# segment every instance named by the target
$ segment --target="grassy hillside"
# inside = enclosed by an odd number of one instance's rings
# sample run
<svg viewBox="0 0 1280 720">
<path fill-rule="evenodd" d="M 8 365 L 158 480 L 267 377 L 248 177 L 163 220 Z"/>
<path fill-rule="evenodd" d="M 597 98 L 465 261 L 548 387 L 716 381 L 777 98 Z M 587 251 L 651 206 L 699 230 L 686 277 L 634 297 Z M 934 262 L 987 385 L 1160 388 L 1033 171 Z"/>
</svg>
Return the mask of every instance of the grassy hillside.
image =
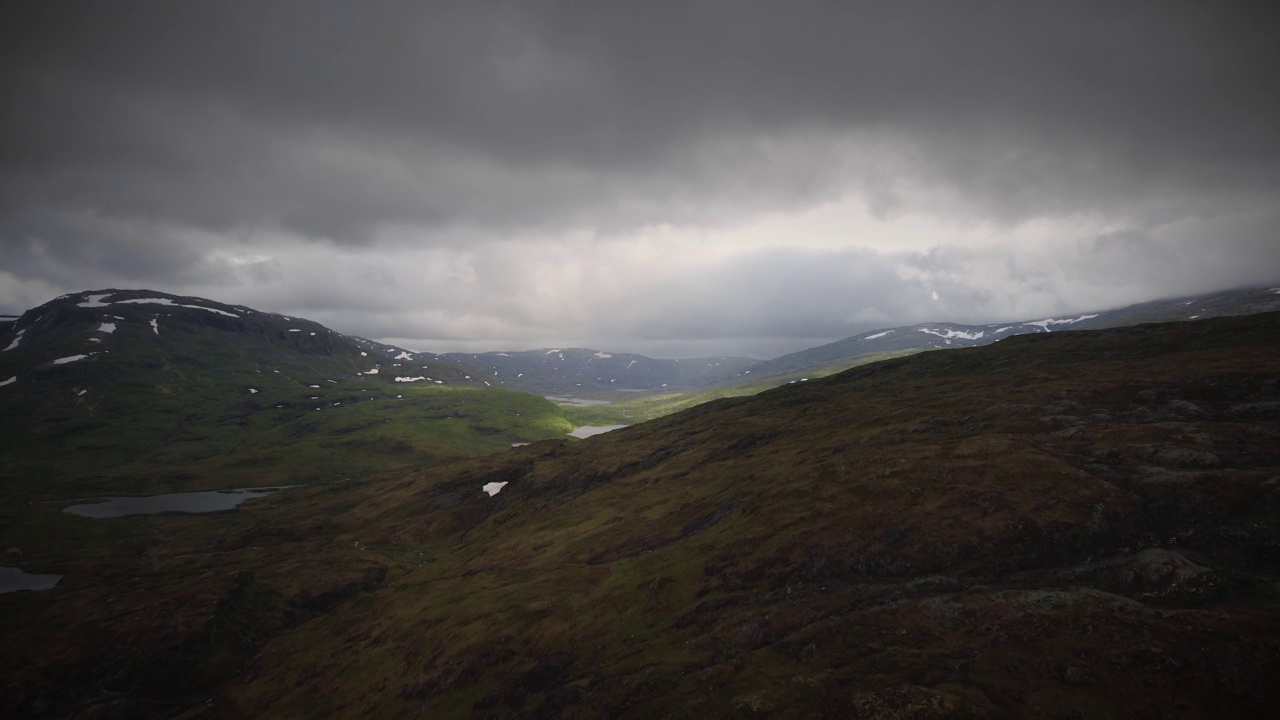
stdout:
<svg viewBox="0 0 1280 720">
<path fill-rule="evenodd" d="M 146 717 L 743 717 L 1258 717 L 1280 702 L 1280 486 L 1280 314 L 1169 325 L 1020 337 L 993 346 L 895 359 L 737 399 L 723 399 L 582 442 L 553 441 L 417 472 L 397 480 L 285 491 L 227 516 L 98 521 L 58 516 L 57 506 L 27 508 L 32 523 L 57 523 L 86 550 L 28 548 L 27 568 L 68 573 L 54 591 L 0 596 L 5 701 L 13 716 Z M 102 545 L 93 534 L 115 524 L 119 539 Z M 506 482 L 493 498 L 480 487 Z"/>
<path fill-rule="evenodd" d="M 571 427 L 560 409 L 540 398 L 489 387 L 464 366 L 369 348 L 312 322 L 194 298 L 180 298 L 147 291 L 103 291 L 62 298 L 30 311 L 0 334 L 0 380 L 15 378 L 0 391 L 0 497 L 16 501 L 81 494 L 151 493 L 167 490 L 320 482 L 373 474 L 398 474 L 413 468 L 509 448 L 512 443 L 562 436 Z"/>
</svg>

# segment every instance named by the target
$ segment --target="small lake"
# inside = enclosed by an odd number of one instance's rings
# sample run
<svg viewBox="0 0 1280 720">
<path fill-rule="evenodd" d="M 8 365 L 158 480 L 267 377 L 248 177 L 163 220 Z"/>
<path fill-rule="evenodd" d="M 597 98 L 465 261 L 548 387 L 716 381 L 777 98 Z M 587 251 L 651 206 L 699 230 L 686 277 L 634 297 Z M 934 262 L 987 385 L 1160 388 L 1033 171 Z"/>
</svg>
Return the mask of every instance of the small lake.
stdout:
<svg viewBox="0 0 1280 720">
<path fill-rule="evenodd" d="M 569 397 L 551 396 L 545 396 L 545 399 L 562 406 L 571 407 L 593 407 L 613 404 L 611 400 L 594 400 Z"/>
<path fill-rule="evenodd" d="M 18 568 L 8 567 L 0 567 L 0 593 L 6 593 L 24 590 L 38 591 L 52 589 L 64 576 L 55 574 L 29 574 Z"/>
<path fill-rule="evenodd" d="M 606 426 L 582 426 L 577 428 L 568 434 L 574 437 L 583 439 L 597 435 L 603 434 L 611 431 L 630 426 L 628 425 L 608 425 Z"/>
<path fill-rule="evenodd" d="M 64 512 L 95 519 L 120 517 L 132 515 L 170 513 L 186 513 L 190 514 L 219 512 L 232 510 L 249 500 L 269 495 L 285 488 L 271 487 L 164 494 L 152 496 L 108 498 L 101 502 L 78 504 L 64 508 Z"/>
</svg>

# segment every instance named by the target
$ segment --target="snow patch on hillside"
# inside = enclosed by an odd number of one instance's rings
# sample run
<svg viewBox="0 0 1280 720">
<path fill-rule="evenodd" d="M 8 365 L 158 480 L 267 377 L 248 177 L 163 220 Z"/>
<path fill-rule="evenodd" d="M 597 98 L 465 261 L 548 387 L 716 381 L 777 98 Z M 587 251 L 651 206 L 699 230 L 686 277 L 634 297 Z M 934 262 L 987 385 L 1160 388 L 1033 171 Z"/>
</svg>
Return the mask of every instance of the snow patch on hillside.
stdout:
<svg viewBox="0 0 1280 720">
<path fill-rule="evenodd" d="M 18 347 L 23 336 L 25 332 L 25 329 L 18 331 L 13 340 L 5 349 L 4 352 L 14 349 Z"/>
<path fill-rule="evenodd" d="M 982 331 L 970 332 L 947 329 L 946 331 L 941 331 L 925 328 L 919 328 L 920 332 L 931 334 L 948 340 L 957 338 L 969 340 L 977 340 L 982 338 L 986 334 Z"/>
<path fill-rule="evenodd" d="M 135 299 L 117 301 L 107 304 L 156 304 L 175 307 L 180 307 L 203 310 L 225 316 L 238 318 L 240 316 L 233 313 L 213 308 L 195 305 L 191 305 L 176 303 L 169 299 L 165 298 L 139 298 Z M 82 307 L 93 307 L 93 305 L 89 305 L 81 304 Z"/>
<path fill-rule="evenodd" d="M 416 377 L 395 377 L 394 380 L 396 382 L 405 383 L 409 383 L 424 380 L 431 380 L 423 376 L 418 376 Z"/>
<path fill-rule="evenodd" d="M 8 379 L 0 382 L 0 387 L 15 383 L 17 379 L 17 376 L 13 376 Z"/>
<path fill-rule="evenodd" d="M 1036 326 L 1040 327 L 1046 332 L 1051 332 L 1050 325 L 1070 325 L 1081 321 L 1098 317 L 1098 314 L 1087 314 L 1073 319 L 1048 319 L 1025 323 L 1027 325 Z"/>
<path fill-rule="evenodd" d="M 91 354 L 79 354 L 71 356 L 65 357 L 53 360 L 53 364 L 58 365 L 78 361 L 90 357 Z"/>
<path fill-rule="evenodd" d="M 396 360 L 413 360 L 413 356 L 409 353 L 403 351 L 397 355 L 392 359 Z"/>
<path fill-rule="evenodd" d="M 111 293 L 106 294 L 95 294 L 87 295 L 84 301 L 76 305 L 79 307 L 89 308 L 100 307 L 106 307 L 111 303 L 103 303 L 102 299 L 109 297 Z"/>
<path fill-rule="evenodd" d="M 113 333 L 116 329 L 116 324 L 114 323 L 102 322 L 100 327 L 95 331 L 108 334 Z"/>
<path fill-rule="evenodd" d="M 867 340 L 876 339 L 886 336 L 896 331 L 891 329 L 872 335 L 867 336 L 863 339 Z"/>
<path fill-rule="evenodd" d="M 501 482 L 491 482 L 482 486 L 482 491 L 486 493 L 491 497 L 495 496 L 510 482 L 506 481 Z"/>
<path fill-rule="evenodd" d="M 593 354 L 595 358 L 605 359 L 613 357 L 612 355 L 607 353 L 601 352 L 597 352 Z"/>
<path fill-rule="evenodd" d="M 157 336 L 159 335 L 158 326 L 158 320 L 154 318 L 149 323 L 154 332 Z"/>
</svg>

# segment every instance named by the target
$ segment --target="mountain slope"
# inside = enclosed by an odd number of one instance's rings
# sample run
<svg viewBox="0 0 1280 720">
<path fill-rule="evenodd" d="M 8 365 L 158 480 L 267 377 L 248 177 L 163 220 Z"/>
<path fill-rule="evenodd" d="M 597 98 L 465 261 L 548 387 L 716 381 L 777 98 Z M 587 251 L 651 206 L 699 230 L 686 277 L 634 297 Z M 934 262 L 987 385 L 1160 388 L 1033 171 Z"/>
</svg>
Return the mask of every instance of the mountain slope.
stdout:
<svg viewBox="0 0 1280 720">
<path fill-rule="evenodd" d="M 338 478 L 380 466 L 405 468 L 509 447 L 511 442 L 553 437 L 570 429 L 559 410 L 543 400 L 490 388 L 470 370 L 454 363 L 366 346 L 313 322 L 200 299 L 139 290 L 106 290 L 65 296 L 31 310 L 0 330 L 0 452 L 4 492 L 57 487 L 115 491 L 208 484 L 290 482 Z M 306 457 L 282 464 L 277 449 L 292 445 Z"/>
<path fill-rule="evenodd" d="M 1280 701 L 1280 545 L 1280 313 L 1190 323 L 1020 336 L 995 345 L 891 360 L 742 399 L 721 400 L 579 443 L 546 442 L 369 486 L 288 491 L 221 522 L 214 553 L 199 553 L 214 519 L 156 520 L 153 536 L 121 543 L 116 555 L 87 562 L 43 560 L 69 577 L 45 602 L 5 597 L 5 666 L 11 705 L 115 716 L 188 710 L 188 717 L 424 716 L 429 717 L 1255 717 Z M 157 602 L 176 611 L 159 624 L 150 610 Z M 505 482 L 492 498 L 481 488 Z"/>
</svg>

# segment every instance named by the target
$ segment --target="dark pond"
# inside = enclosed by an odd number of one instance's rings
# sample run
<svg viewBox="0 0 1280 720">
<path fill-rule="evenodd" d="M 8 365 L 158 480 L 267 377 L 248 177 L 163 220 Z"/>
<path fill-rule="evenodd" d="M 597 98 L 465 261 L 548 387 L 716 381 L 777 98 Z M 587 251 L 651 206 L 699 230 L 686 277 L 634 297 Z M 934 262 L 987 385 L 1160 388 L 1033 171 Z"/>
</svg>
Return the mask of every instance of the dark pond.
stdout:
<svg viewBox="0 0 1280 720">
<path fill-rule="evenodd" d="M 74 505 L 64 508 L 64 512 L 90 518 L 111 518 L 132 515 L 170 513 L 208 513 L 232 510 L 246 501 L 269 495 L 284 488 L 278 487 L 178 493 L 138 497 L 116 497 L 97 502 Z"/>
<path fill-rule="evenodd" d="M 0 567 L 0 593 L 5 593 L 23 590 L 45 590 L 52 589 L 61 579 L 63 575 L 51 574 L 29 574 L 18 568 L 6 567 Z"/>
</svg>

